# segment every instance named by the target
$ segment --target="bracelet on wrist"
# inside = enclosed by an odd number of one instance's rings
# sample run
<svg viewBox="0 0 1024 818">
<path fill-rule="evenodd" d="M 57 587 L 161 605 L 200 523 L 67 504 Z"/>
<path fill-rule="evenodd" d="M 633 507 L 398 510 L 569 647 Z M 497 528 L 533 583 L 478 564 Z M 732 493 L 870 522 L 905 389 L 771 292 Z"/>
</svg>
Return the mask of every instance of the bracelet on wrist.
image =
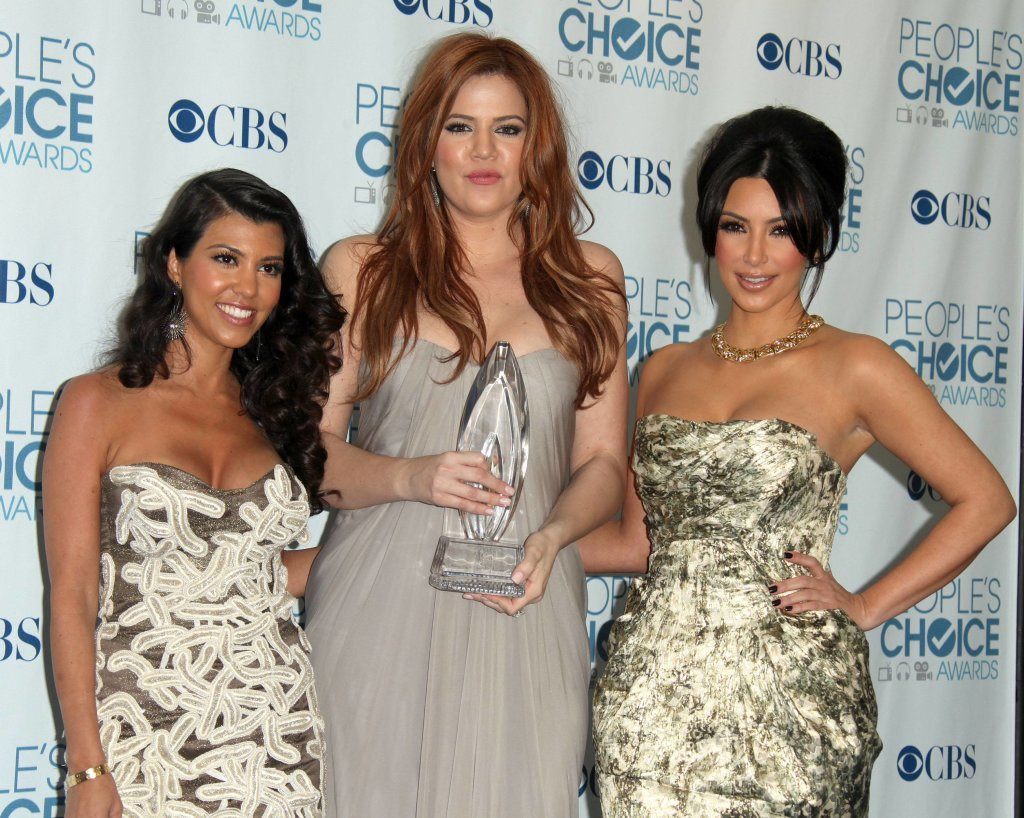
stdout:
<svg viewBox="0 0 1024 818">
<path fill-rule="evenodd" d="M 64 785 L 66 791 L 72 788 L 85 781 L 97 778 L 110 772 L 109 768 L 105 762 L 103 762 L 73 774 L 69 773 L 65 780 Z"/>
</svg>

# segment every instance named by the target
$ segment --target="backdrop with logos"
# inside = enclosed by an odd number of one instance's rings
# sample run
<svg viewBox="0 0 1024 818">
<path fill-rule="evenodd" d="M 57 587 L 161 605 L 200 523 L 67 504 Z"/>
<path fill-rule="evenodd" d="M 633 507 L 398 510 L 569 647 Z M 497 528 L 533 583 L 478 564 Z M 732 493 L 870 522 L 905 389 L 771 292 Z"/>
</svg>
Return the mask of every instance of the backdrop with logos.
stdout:
<svg viewBox="0 0 1024 818">
<path fill-rule="evenodd" d="M 1018 493 L 1021 392 L 1021 309 L 1024 263 L 1021 120 L 1024 6 L 1011 0 L 871 0 L 842 4 L 779 0 L 143 0 L 106 2 L 4 0 L 0 15 L 0 532 L 5 566 L 0 584 L 0 818 L 62 814 L 56 764 L 60 743 L 48 664 L 38 474 L 55 392 L 66 378 L 95 366 L 133 277 L 139 244 L 180 182 L 203 169 L 237 165 L 288 192 L 304 215 L 318 252 L 342 235 L 373 230 L 389 200 L 388 164 L 410 75 L 433 40 L 468 26 L 514 38 L 538 57 L 558 83 L 573 139 L 575 169 L 596 220 L 588 236 L 613 248 L 625 266 L 630 307 L 628 350 L 631 369 L 655 348 L 704 335 L 722 314 L 702 286 L 703 257 L 693 223 L 695 161 L 710 129 L 730 116 L 767 103 L 796 105 L 824 119 L 843 137 L 851 166 L 840 251 L 829 266 L 814 308 L 839 327 L 879 336 L 905 357 Z M 959 579 L 869 634 L 884 749 L 873 772 L 873 816 L 1011 815 L 1013 785 L 1018 533 L 1015 525 L 998 537 Z M 871 451 L 853 471 L 842 507 L 832 566 L 841 580 L 855 588 L 870 580 L 921 537 L 946 506 L 926 482 L 883 451 Z M 586 635 L 596 672 L 601 672 L 611 615 L 621 607 L 626 577 L 591 577 Z M 590 761 L 580 777 L 581 815 L 599 816 Z"/>
</svg>

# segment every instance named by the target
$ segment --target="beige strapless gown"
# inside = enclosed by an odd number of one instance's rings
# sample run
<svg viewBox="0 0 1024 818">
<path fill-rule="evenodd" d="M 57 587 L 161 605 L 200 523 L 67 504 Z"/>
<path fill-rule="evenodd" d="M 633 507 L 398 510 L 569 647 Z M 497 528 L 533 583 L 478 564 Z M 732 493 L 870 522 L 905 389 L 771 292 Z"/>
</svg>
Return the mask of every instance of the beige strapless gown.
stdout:
<svg viewBox="0 0 1024 818">
<path fill-rule="evenodd" d="M 330 748 L 325 796 L 326 816 L 342 818 L 576 818 L 587 725 L 587 693 L 590 667 L 585 629 L 585 582 L 578 550 L 571 544 L 557 556 L 544 599 L 515 619 L 428 585 L 429 569 L 439 535 L 458 521 L 454 512 L 415 502 L 396 502 L 339 514 L 310 576 L 306 600 L 307 625 Z M 457 380 L 446 384 L 455 364 L 441 362 L 447 351 L 419 340 L 373 397 L 361 405 L 357 442 L 362 449 L 403 459 L 454 450 L 463 405 L 478 368 L 470 364 Z M 541 525 L 570 476 L 577 370 L 555 350 L 545 349 L 520 357 L 531 413 L 529 471 L 511 532 L 522 539 Z"/>
<path fill-rule="evenodd" d="M 782 560 L 784 550 L 807 552 L 827 567 L 846 477 L 807 430 L 779 419 L 695 422 L 657 413 L 638 419 L 634 459 L 637 490 L 645 509 L 652 550 L 648 575 L 632 583 L 625 611 L 613 627 L 609 660 L 595 696 L 594 724 L 603 818 L 862 818 L 867 815 L 871 767 L 880 750 L 866 638 L 842 611 L 817 611 L 789 617 L 772 607 L 767 585 L 803 570 Z"/>
<path fill-rule="evenodd" d="M 287 593 L 287 576 L 279 553 L 292 542 L 305 539 L 309 509 L 305 489 L 286 466 L 280 465 L 247 487 L 235 490 L 214 489 L 187 472 L 160 463 L 141 463 L 111 468 L 102 481 L 100 606 L 97 629 L 96 697 L 101 741 L 128 818 L 316 818 L 321 815 L 323 724 L 317 706 L 306 639 L 291 618 L 295 599 Z"/>
</svg>

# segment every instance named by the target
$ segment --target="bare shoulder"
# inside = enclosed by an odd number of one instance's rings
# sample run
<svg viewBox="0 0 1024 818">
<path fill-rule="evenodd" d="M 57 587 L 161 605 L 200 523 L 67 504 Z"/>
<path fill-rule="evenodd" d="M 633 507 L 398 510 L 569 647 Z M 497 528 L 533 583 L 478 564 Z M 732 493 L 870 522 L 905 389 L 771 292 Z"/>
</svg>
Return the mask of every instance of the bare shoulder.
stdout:
<svg viewBox="0 0 1024 818">
<path fill-rule="evenodd" d="M 691 365 L 700 354 L 704 338 L 689 342 L 679 342 L 665 345 L 652 353 L 645 361 L 641 371 L 639 389 L 641 394 L 658 389 L 659 385 L 667 378 L 675 376 L 681 368 Z"/>
<path fill-rule="evenodd" d="M 57 411 L 63 414 L 89 418 L 94 422 L 113 416 L 124 403 L 130 400 L 128 389 L 122 385 L 118 379 L 114 368 L 108 367 L 103 369 L 76 376 L 67 381 L 60 390 Z"/>
<path fill-rule="evenodd" d="M 916 373 L 898 353 L 882 340 L 871 335 L 846 331 L 829 326 L 821 329 L 822 364 L 839 379 L 839 383 L 848 393 L 864 396 L 882 388 L 920 381 Z"/>
<path fill-rule="evenodd" d="M 49 440 L 54 449 L 74 451 L 77 458 L 102 460 L 107 454 L 109 447 L 120 431 L 130 425 L 138 414 L 139 402 L 147 399 L 149 390 L 128 388 L 121 384 L 114 366 L 73 377 L 62 386 L 56 405 Z"/>
<path fill-rule="evenodd" d="M 872 374 L 876 377 L 880 374 L 880 370 L 889 370 L 901 367 L 909 369 L 903 358 L 884 341 L 872 335 L 842 330 L 832 326 L 823 328 L 823 343 L 830 357 L 843 365 L 846 370 L 855 375 L 864 374 Z"/>
<path fill-rule="evenodd" d="M 360 234 L 340 239 L 330 246 L 323 256 L 321 267 L 326 281 L 330 290 L 341 299 L 342 305 L 351 308 L 354 297 L 360 271 L 368 255 L 378 246 L 376 234 Z"/>
<path fill-rule="evenodd" d="M 580 239 L 580 245 L 586 262 L 592 269 L 605 274 L 620 284 L 624 283 L 624 274 L 622 265 L 615 253 L 605 246 L 595 242 Z"/>
</svg>

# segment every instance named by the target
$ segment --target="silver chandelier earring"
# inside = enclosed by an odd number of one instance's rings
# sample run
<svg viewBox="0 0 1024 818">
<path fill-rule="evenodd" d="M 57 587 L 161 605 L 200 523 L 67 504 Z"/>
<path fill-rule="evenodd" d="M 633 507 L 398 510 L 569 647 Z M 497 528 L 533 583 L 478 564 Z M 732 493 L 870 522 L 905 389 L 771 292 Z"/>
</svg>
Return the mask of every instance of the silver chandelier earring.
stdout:
<svg viewBox="0 0 1024 818">
<path fill-rule="evenodd" d="M 429 180 L 432 196 L 435 206 L 440 207 L 441 200 L 439 187 L 436 176 L 436 169 L 432 166 L 430 171 Z"/>
<path fill-rule="evenodd" d="M 175 305 L 165 328 L 164 334 L 167 341 L 171 342 L 184 338 L 188 317 L 184 307 L 184 299 L 182 291 L 178 285 L 174 285 L 174 295 Z"/>
</svg>

